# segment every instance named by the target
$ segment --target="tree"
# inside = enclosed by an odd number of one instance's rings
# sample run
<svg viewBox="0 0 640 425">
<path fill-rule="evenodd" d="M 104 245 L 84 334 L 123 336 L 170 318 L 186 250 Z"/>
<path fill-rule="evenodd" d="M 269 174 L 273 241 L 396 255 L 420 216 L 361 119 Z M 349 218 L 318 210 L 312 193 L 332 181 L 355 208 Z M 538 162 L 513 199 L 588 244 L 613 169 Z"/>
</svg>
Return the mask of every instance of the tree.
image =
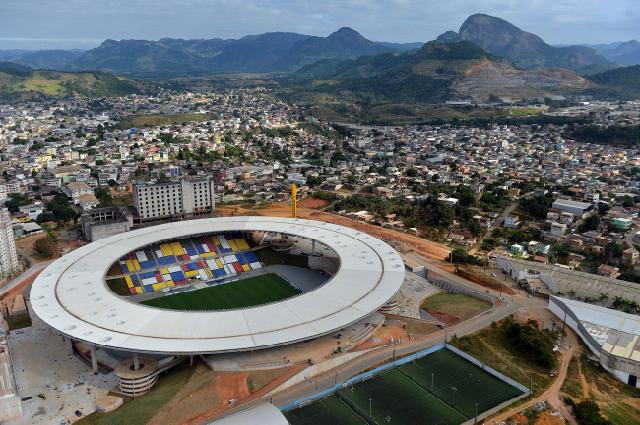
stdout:
<svg viewBox="0 0 640 425">
<path fill-rule="evenodd" d="M 581 232 L 581 233 L 598 229 L 600 223 L 600 219 L 598 215 L 594 214 L 593 214 L 585 218 L 579 226 L 577 231 Z"/>
<path fill-rule="evenodd" d="M 598 404 L 591 400 L 585 400 L 573 406 L 573 411 L 575 418 L 579 425 L 610 425 L 611 423 L 601 415 L 600 410 Z"/>
</svg>

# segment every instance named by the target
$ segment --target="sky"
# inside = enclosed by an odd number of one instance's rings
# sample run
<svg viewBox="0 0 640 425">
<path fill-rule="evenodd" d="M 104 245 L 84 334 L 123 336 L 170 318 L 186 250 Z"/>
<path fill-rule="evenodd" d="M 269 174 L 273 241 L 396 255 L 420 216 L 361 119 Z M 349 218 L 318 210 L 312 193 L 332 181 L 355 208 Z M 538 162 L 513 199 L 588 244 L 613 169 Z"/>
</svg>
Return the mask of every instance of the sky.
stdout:
<svg viewBox="0 0 640 425">
<path fill-rule="evenodd" d="M 640 39 L 640 10 L 634 0 L 364 0 L 114 0 L 0 0 L 0 49 L 46 49 L 93 48 L 106 39 L 144 39 L 155 40 L 163 37 L 182 38 L 233 38 L 273 31 L 286 31 L 325 36 L 343 26 L 350 26 L 371 40 L 399 42 L 427 42 L 448 29 L 458 30 L 467 16 L 476 13 L 484 13 L 503 18 L 525 30 L 535 33 L 552 44 L 600 43 Z"/>
</svg>

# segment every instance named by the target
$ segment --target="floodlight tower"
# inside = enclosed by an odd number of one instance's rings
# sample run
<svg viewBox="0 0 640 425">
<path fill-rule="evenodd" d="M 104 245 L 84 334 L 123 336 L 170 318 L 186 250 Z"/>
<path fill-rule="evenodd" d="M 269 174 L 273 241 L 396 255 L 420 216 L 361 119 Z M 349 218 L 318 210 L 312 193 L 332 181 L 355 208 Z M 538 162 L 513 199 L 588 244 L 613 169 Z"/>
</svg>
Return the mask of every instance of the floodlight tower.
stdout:
<svg viewBox="0 0 640 425">
<path fill-rule="evenodd" d="M 291 218 L 295 219 L 296 217 L 297 219 L 297 187 L 295 183 L 291 184 Z"/>
</svg>

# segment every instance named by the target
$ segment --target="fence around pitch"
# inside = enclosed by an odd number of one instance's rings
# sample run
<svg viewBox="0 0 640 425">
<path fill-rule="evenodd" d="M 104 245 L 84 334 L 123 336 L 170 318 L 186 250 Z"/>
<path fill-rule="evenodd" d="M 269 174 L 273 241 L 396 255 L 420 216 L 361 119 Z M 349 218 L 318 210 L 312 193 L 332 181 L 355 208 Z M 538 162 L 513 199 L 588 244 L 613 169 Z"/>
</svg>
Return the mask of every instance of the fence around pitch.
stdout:
<svg viewBox="0 0 640 425">
<path fill-rule="evenodd" d="M 523 394 L 519 396 L 506 401 L 480 414 L 477 419 L 482 419 L 498 411 L 517 400 L 530 396 L 530 390 L 523 385 L 499 372 L 453 346 L 443 343 L 441 343 L 428 348 L 388 363 L 366 372 L 361 373 L 353 377 L 324 390 L 310 396 L 299 399 L 281 406 L 280 411 L 285 412 L 300 408 L 319 400 L 333 395 L 339 390 L 365 381 L 374 377 L 383 372 L 414 361 L 422 358 L 442 349 L 448 349 L 495 377 L 501 380 L 523 392 Z M 463 425 L 473 424 L 476 418 L 472 418 Z"/>
</svg>

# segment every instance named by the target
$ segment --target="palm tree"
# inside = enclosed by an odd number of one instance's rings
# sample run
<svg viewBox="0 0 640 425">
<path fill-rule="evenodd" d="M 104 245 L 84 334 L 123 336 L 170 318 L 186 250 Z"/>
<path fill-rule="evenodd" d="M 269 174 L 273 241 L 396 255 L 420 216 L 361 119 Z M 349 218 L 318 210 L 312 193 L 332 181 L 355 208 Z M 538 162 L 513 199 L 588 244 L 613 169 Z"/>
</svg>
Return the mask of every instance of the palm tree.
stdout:
<svg viewBox="0 0 640 425">
<path fill-rule="evenodd" d="M 601 305 L 604 306 L 605 304 L 609 299 L 608 293 L 604 292 L 602 293 L 601 293 L 599 298 L 601 302 Z"/>
<path fill-rule="evenodd" d="M 632 300 L 628 300 L 627 303 L 628 312 L 633 314 L 637 313 L 637 312 L 640 307 L 640 306 L 636 301 Z"/>
</svg>

